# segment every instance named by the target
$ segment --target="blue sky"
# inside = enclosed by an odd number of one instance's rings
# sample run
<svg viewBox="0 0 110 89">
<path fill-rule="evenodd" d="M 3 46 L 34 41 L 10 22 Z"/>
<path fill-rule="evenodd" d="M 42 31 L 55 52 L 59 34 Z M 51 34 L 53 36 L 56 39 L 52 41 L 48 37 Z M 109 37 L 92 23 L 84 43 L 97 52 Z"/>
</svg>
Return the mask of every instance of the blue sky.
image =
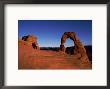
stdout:
<svg viewBox="0 0 110 89">
<path fill-rule="evenodd" d="M 78 37 L 83 44 L 86 45 L 92 45 L 92 20 L 18 20 L 18 37 L 21 38 L 22 38 L 22 36 L 28 35 L 30 34 L 35 35 L 38 39 L 38 43 L 40 46 L 41 47 L 59 47 L 60 45 L 61 38 L 64 32 L 75 32 Z M 65 45 L 66 46 L 73 46 L 74 44 L 72 40 L 68 39 L 67 38 Z"/>
</svg>

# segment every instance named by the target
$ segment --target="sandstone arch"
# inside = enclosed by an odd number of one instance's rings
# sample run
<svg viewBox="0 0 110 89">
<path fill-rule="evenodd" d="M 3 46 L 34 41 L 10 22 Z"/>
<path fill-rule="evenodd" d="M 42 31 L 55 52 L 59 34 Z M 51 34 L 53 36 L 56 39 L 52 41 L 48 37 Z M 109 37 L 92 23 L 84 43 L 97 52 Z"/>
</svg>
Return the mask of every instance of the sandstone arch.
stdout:
<svg viewBox="0 0 110 89">
<path fill-rule="evenodd" d="M 78 38 L 75 33 L 76 32 L 65 32 L 62 37 L 61 40 L 60 51 L 64 52 L 65 54 L 65 49 L 66 49 L 64 45 L 64 43 L 65 43 L 67 38 L 71 38 L 69 39 L 73 40 L 75 47 L 75 49 L 73 51 L 74 55 L 80 55 L 79 58 L 82 62 L 89 62 L 88 55 L 87 57 L 86 51 L 83 45 Z"/>
</svg>

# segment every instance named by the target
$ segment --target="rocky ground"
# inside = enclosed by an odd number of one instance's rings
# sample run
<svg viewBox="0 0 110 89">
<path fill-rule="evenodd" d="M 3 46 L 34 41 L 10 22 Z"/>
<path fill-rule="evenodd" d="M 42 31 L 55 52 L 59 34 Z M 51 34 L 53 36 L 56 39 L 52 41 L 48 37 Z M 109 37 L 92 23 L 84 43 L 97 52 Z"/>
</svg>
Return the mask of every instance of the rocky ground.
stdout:
<svg viewBox="0 0 110 89">
<path fill-rule="evenodd" d="M 75 48 L 70 51 L 70 47 L 69 49 L 67 48 L 64 50 L 68 49 L 66 54 L 65 52 L 64 52 L 59 48 L 55 48 L 58 50 L 50 50 L 50 48 L 47 50 L 46 51 L 44 47 L 43 49 L 40 48 L 38 43 L 37 42 L 37 37 L 36 37 L 32 35 L 26 35 L 28 36 L 23 36 L 22 39 L 19 39 L 18 44 L 18 69 L 92 69 L 92 64 L 90 59 L 92 55 L 88 56 L 87 57 L 89 50 L 86 55 L 86 51 L 87 51 L 85 48 L 78 39 L 79 38 L 73 38 L 76 40 L 74 40 L 76 44 L 79 47 L 75 49 Z M 67 53 L 69 52 L 72 52 L 73 54 L 73 50 L 77 50 L 75 51 L 76 53 L 71 55 L 71 54 Z M 71 33 L 69 32 L 67 32 L 68 34 L 71 35 Z M 65 39 L 62 39 L 62 43 L 64 40 Z M 63 42 L 63 45 L 61 44 L 62 47 L 64 44 Z M 66 32 L 64 35 L 65 36 Z M 73 36 L 75 37 L 74 34 Z M 90 52 L 89 54 L 91 54 Z"/>
<path fill-rule="evenodd" d="M 23 40 L 19 40 L 19 52 L 18 56 L 19 54 L 18 61 L 18 69 L 92 69 L 92 65 L 93 64 L 89 63 L 83 65 L 79 59 L 74 55 L 72 55 L 56 51 L 48 50 L 37 50 L 33 48 L 32 47 L 32 46 L 28 44 L 24 41 Z"/>
</svg>

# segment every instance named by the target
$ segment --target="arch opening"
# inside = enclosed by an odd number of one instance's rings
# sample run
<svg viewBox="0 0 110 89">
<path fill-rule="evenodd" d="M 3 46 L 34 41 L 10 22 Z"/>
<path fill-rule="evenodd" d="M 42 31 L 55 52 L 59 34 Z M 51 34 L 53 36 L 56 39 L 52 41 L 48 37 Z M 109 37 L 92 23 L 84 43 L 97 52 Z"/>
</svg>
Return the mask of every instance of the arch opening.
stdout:
<svg viewBox="0 0 110 89">
<path fill-rule="evenodd" d="M 82 56 L 86 54 L 86 51 L 83 45 L 78 38 L 75 33 L 76 32 L 65 32 L 62 37 L 61 40 L 60 51 L 64 52 L 65 54 L 67 51 L 64 44 L 65 44 L 66 40 L 69 38 L 73 41 L 74 45 L 73 46 L 75 47 L 71 48 L 70 52 L 72 53 L 70 54 L 80 54 Z"/>
<path fill-rule="evenodd" d="M 65 32 L 62 37 L 61 40 L 60 50 L 68 54 L 72 54 L 70 55 L 74 54 L 74 44 L 75 46 L 74 37 L 75 33 L 73 32 Z M 68 39 L 68 37 L 70 41 L 71 39 L 72 43 L 72 46 L 70 47 L 65 47 L 65 44 Z"/>
<path fill-rule="evenodd" d="M 71 38 L 67 38 L 64 44 L 65 48 L 65 53 L 70 54 L 68 55 L 73 55 L 74 53 L 74 42 Z"/>
</svg>

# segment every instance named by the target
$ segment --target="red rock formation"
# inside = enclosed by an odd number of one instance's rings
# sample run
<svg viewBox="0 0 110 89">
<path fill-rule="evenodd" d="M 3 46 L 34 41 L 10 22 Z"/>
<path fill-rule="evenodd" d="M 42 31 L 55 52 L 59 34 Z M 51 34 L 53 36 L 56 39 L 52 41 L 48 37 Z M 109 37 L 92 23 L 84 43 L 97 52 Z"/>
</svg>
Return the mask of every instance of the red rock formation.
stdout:
<svg viewBox="0 0 110 89">
<path fill-rule="evenodd" d="M 37 37 L 36 37 L 33 35 L 26 35 L 28 36 L 24 36 L 23 35 L 22 40 L 25 41 L 25 45 L 26 44 L 33 47 L 35 49 L 40 49 L 38 44 L 37 41 Z"/>
<path fill-rule="evenodd" d="M 75 33 L 76 32 L 65 32 L 62 37 L 61 40 L 60 51 L 65 52 L 65 48 L 64 43 L 65 43 L 67 38 L 71 38 L 69 39 L 73 40 L 75 47 L 75 49 L 73 51 L 75 56 L 79 57 L 77 58 L 81 60 L 81 62 L 86 63 L 84 62 L 89 62 L 88 55 L 87 57 L 86 51 L 83 45 L 78 38 Z"/>
</svg>

